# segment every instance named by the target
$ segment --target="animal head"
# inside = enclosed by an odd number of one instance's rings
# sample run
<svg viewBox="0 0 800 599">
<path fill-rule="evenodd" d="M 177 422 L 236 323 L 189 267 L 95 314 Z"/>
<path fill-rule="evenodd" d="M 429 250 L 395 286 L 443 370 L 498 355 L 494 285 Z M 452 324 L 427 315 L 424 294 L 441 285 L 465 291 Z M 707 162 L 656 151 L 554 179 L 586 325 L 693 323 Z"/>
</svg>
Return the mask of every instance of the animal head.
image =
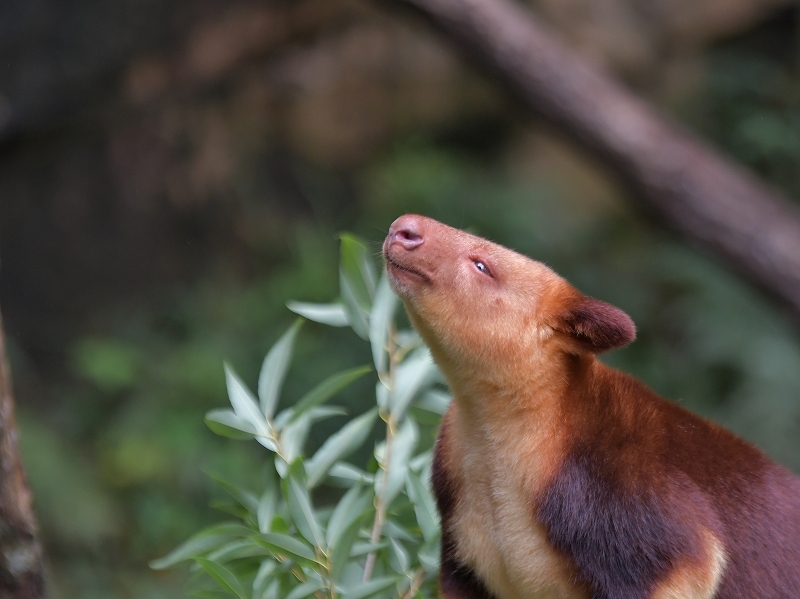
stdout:
<svg viewBox="0 0 800 599">
<path fill-rule="evenodd" d="M 410 318 L 432 350 L 444 370 L 471 368 L 503 370 L 507 367 L 517 367 L 521 361 L 535 360 L 548 352 L 561 352 L 571 354 L 593 354 L 629 344 L 635 337 L 635 325 L 624 312 L 609 304 L 582 294 L 545 265 L 492 242 L 419 215 L 404 215 L 391 225 L 383 250 L 392 287 L 403 300 Z"/>
</svg>

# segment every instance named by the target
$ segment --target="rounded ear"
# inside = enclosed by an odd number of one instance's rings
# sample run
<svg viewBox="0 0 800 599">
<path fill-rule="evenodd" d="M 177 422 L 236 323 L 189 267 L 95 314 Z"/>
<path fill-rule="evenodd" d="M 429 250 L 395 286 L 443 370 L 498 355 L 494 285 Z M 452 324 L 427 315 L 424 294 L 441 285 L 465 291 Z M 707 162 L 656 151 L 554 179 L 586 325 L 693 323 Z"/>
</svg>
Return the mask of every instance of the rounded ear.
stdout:
<svg viewBox="0 0 800 599">
<path fill-rule="evenodd" d="M 636 328 L 631 318 L 619 308 L 605 302 L 586 296 L 581 296 L 566 309 L 556 326 L 559 330 L 572 336 L 591 351 L 597 353 L 624 346 L 632 342 L 636 336 Z"/>
</svg>

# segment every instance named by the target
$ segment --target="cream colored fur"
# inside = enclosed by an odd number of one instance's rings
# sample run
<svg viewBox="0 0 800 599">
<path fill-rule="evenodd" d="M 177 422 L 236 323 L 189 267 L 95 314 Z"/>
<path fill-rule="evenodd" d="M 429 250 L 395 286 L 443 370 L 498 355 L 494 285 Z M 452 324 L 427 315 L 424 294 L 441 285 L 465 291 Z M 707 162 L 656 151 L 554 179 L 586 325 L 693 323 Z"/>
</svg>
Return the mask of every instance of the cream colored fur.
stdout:
<svg viewBox="0 0 800 599">
<path fill-rule="evenodd" d="M 548 460 L 536 460 L 536 455 L 543 456 L 558 450 L 558 441 L 552 437 L 546 442 L 530 428 L 528 419 L 493 418 L 485 414 L 465 416 L 470 410 L 457 401 L 449 414 L 448 434 L 452 449 L 460 458 L 450 471 L 460 492 L 450 527 L 458 541 L 458 558 L 472 567 L 498 599 L 585 599 L 588 595 L 585 590 L 575 586 L 566 560 L 554 552 L 547 543 L 544 530 L 533 519 L 532 494 L 550 474 L 543 466 Z M 550 428 L 543 421 L 540 426 Z"/>
</svg>

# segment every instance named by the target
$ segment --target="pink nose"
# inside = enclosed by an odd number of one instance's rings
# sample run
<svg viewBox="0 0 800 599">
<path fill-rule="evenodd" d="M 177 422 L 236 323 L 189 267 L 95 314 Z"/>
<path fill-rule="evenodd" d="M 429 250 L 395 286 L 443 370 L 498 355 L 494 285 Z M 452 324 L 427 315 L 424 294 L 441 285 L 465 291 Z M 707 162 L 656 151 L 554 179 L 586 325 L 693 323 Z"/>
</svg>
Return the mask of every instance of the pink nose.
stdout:
<svg viewBox="0 0 800 599">
<path fill-rule="evenodd" d="M 395 220 L 390 227 L 387 237 L 387 246 L 397 244 L 410 252 L 424 243 L 423 233 L 423 228 L 421 218 L 414 215 L 404 215 Z"/>
</svg>

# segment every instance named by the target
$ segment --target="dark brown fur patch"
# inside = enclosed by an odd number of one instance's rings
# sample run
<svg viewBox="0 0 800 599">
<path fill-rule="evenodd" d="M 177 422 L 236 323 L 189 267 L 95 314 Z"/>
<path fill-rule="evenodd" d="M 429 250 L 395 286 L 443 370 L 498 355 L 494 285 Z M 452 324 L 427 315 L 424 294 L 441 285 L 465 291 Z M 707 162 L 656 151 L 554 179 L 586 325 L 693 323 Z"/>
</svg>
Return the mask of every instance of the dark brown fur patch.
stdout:
<svg viewBox="0 0 800 599">
<path fill-rule="evenodd" d="M 439 580 L 440 594 L 445 599 L 496 599 L 494 595 L 488 591 L 483 583 L 470 568 L 459 562 L 456 557 L 455 544 L 449 533 L 443 531 L 441 550 L 441 558 Z"/>
<path fill-rule="evenodd" d="M 609 304 L 596 299 L 584 296 L 570 306 L 561 318 L 561 324 L 556 327 L 567 333 L 573 335 L 576 339 L 595 353 L 599 353 L 627 345 L 635 339 L 636 333 L 635 325 L 629 316 L 619 309 Z"/>
<path fill-rule="evenodd" d="M 431 482 L 439 513 L 443 524 L 451 517 L 456 499 L 457 490 L 454 486 L 452 479 L 448 476 L 446 468 L 446 442 L 448 426 L 448 417 L 450 413 L 448 412 L 441 424 L 434 450 L 434 455 L 431 473 Z"/>
<path fill-rule="evenodd" d="M 643 599 L 675 569 L 688 562 L 701 566 L 706 559 L 700 530 L 705 529 L 723 544 L 727 564 L 715 599 L 767 598 L 772 599 L 800 597 L 800 480 L 781 467 L 771 463 L 760 451 L 728 432 L 655 395 L 641 383 L 588 358 L 575 358 L 571 367 L 572 388 L 566 397 L 573 439 L 570 450 L 556 476 L 535 501 L 535 515 L 544 524 L 553 546 L 574 562 L 579 578 L 592 589 L 592 599 Z"/>
<path fill-rule="evenodd" d="M 653 490 L 645 488 L 631 488 L 614 472 L 608 468 L 603 455 L 598 455 L 592 447 L 574 447 L 554 481 L 546 489 L 538 503 L 536 515 L 548 531 L 548 539 L 555 549 L 570 557 L 575 565 L 579 582 L 588 586 L 592 599 L 647 599 L 659 581 L 664 580 L 679 563 L 697 551 L 698 536 L 681 518 L 679 507 L 669 503 L 669 496 L 661 497 Z"/>
</svg>

